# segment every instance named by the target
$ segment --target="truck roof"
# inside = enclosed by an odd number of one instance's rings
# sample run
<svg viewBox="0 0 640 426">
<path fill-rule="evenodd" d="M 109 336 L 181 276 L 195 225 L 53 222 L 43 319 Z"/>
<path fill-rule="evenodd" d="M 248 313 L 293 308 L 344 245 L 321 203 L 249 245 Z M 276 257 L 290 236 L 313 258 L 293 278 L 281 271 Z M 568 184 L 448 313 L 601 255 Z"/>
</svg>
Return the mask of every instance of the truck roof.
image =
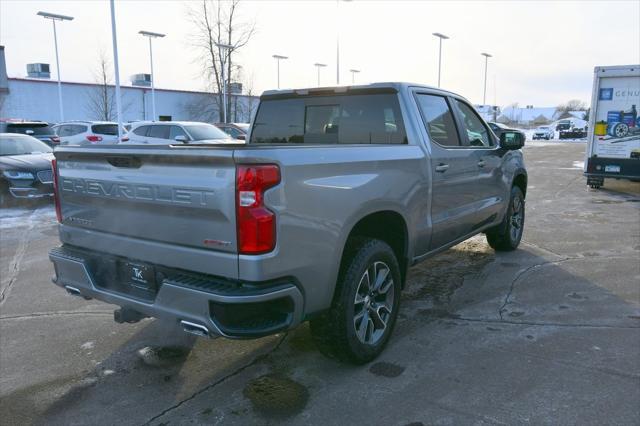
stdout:
<svg viewBox="0 0 640 426">
<path fill-rule="evenodd" d="M 398 92 L 406 88 L 413 88 L 415 87 L 427 89 L 431 91 L 436 91 L 458 97 L 465 98 L 460 95 L 440 88 L 418 83 L 404 82 L 377 82 L 363 85 L 351 85 L 337 86 L 317 87 L 293 89 L 288 89 L 268 90 L 263 92 L 261 98 L 280 97 L 287 97 L 293 95 L 303 96 L 310 95 L 324 95 L 346 93 L 353 91 L 365 91 L 369 90 L 376 91 L 383 91 L 388 90 Z"/>
</svg>

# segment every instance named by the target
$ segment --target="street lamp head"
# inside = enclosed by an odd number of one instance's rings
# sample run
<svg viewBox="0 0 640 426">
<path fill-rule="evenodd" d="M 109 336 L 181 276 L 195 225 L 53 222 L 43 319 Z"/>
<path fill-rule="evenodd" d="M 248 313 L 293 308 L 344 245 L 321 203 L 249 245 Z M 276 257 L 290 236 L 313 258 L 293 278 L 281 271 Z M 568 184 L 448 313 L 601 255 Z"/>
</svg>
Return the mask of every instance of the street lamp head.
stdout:
<svg viewBox="0 0 640 426">
<path fill-rule="evenodd" d="M 145 31 L 139 31 L 139 35 L 140 34 L 146 37 L 155 38 L 161 38 L 166 36 L 166 34 L 157 33 L 153 32 Z"/>
<path fill-rule="evenodd" d="M 271 56 L 274 58 L 277 59 L 289 59 L 287 58 L 289 57 L 285 56 L 275 54 Z"/>
<path fill-rule="evenodd" d="M 492 57 L 492 55 L 484 52 L 482 53 L 481 54 L 481 55 L 487 57 L 487 58 Z"/>
<path fill-rule="evenodd" d="M 352 73 L 360 73 L 360 70 L 356 69 L 350 69 L 349 71 Z"/>
<path fill-rule="evenodd" d="M 441 39 L 449 39 L 449 37 L 443 34 L 436 32 L 434 32 L 433 35 L 440 38 Z"/>
<path fill-rule="evenodd" d="M 36 14 L 43 17 L 46 19 L 58 20 L 62 21 L 65 20 L 69 20 L 69 21 L 74 19 L 74 17 L 64 15 L 56 14 L 40 11 Z"/>
<path fill-rule="evenodd" d="M 319 67 L 325 67 L 328 65 L 321 63 L 315 63 L 314 66 Z"/>
</svg>

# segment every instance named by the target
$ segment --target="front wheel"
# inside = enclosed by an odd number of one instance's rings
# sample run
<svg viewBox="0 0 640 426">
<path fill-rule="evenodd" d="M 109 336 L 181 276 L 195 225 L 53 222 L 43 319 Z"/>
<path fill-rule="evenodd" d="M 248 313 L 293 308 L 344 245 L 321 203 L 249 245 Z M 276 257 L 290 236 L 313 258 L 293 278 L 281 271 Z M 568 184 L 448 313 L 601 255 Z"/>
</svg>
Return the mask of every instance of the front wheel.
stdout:
<svg viewBox="0 0 640 426">
<path fill-rule="evenodd" d="M 328 356 L 357 364 L 363 364 L 376 358 L 384 349 L 394 328 L 399 308 L 401 285 L 400 269 L 395 254 L 388 244 L 379 239 L 356 239 L 350 243 L 345 256 L 347 256 L 338 280 L 331 308 L 319 317 L 312 320 L 310 325 L 313 338 L 321 352 Z"/>
<path fill-rule="evenodd" d="M 516 186 L 512 186 L 509 204 L 503 221 L 495 227 L 490 229 L 486 232 L 487 243 L 496 251 L 511 251 L 517 248 L 522 238 L 525 218 L 525 200 L 522 190 Z"/>
</svg>

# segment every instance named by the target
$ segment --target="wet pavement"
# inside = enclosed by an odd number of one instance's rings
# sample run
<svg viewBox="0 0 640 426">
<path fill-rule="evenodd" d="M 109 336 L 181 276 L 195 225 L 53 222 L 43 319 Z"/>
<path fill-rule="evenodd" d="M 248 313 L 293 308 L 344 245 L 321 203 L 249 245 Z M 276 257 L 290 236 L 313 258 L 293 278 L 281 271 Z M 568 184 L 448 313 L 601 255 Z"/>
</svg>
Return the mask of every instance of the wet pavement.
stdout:
<svg viewBox="0 0 640 426">
<path fill-rule="evenodd" d="M 602 190 L 588 190 L 581 170 L 584 143 L 533 142 L 524 149 L 529 174 L 525 234 L 519 251 L 495 254 L 480 235 L 412 268 L 403 297 L 400 318 L 387 350 L 375 362 L 359 367 L 337 363 L 318 354 L 306 324 L 291 332 L 252 341 L 208 340 L 185 335 L 176 325 L 149 319 L 131 325 L 113 323 L 113 306 L 69 296 L 49 281 L 53 271 L 46 252 L 57 244 L 54 211 L 49 205 L 3 210 L 0 215 L 0 418 L 2 425 L 49 424 L 179 425 L 184 424 L 365 424 L 369 425 L 554 424 L 640 424 L 640 183 L 607 180 Z"/>
</svg>

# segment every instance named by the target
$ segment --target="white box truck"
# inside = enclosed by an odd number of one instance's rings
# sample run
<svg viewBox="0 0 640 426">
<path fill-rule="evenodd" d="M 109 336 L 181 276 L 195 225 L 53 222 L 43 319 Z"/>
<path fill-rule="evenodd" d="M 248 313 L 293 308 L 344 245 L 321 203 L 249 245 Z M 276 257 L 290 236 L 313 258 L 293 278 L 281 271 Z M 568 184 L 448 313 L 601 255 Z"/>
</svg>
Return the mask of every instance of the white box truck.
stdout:
<svg viewBox="0 0 640 426">
<path fill-rule="evenodd" d="M 590 187 L 596 189 L 604 185 L 604 178 L 640 180 L 640 117 L 638 113 L 640 106 L 640 65 L 628 65 L 624 66 L 609 66 L 595 67 L 585 163 L 585 176 Z"/>
</svg>

